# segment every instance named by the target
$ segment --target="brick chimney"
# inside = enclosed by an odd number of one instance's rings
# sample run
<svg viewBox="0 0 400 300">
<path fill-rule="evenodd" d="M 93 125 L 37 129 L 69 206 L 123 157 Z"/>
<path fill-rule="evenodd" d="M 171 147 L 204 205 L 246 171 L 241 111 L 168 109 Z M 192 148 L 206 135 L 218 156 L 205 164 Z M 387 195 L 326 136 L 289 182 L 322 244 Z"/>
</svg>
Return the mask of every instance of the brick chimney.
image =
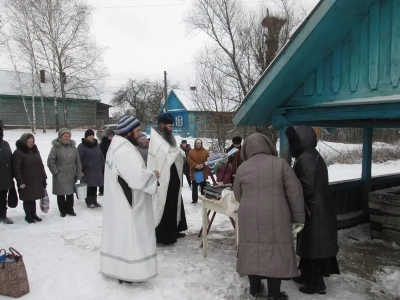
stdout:
<svg viewBox="0 0 400 300">
<path fill-rule="evenodd" d="M 46 83 L 45 72 L 45 70 L 40 70 L 40 82 L 42 83 Z"/>
</svg>

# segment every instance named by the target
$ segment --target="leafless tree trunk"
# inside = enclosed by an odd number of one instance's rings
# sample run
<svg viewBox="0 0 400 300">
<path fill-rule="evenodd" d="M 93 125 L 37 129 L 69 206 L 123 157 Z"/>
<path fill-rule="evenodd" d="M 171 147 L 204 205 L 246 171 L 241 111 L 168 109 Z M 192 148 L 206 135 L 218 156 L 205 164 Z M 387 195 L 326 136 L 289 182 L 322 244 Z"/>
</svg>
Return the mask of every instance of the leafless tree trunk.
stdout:
<svg viewBox="0 0 400 300">
<path fill-rule="evenodd" d="M 239 0 L 194 0 L 192 8 L 185 21 L 190 31 L 201 31 L 210 37 L 211 44 L 206 46 L 197 59 L 196 65 L 202 68 L 208 68 L 214 71 L 206 72 L 210 76 L 212 72 L 216 72 L 224 76 L 224 83 L 223 88 L 225 93 L 230 93 L 229 101 L 233 104 L 240 104 L 245 96 L 275 57 L 280 49 L 287 41 L 294 30 L 305 16 L 299 9 L 298 0 L 274 0 L 273 13 L 264 7 L 256 13 L 244 9 Z M 204 71 L 196 74 L 196 85 L 207 90 L 213 90 L 215 95 L 219 88 L 212 80 L 206 83 L 202 79 Z M 256 130 L 268 135 L 275 143 L 278 137 L 277 132 L 267 123 L 265 127 L 256 128 Z"/>
<path fill-rule="evenodd" d="M 24 93 L 23 86 L 24 86 L 21 79 L 17 64 L 11 50 L 8 39 L 7 41 L 6 39 L 4 43 L 6 47 L 7 48 L 10 59 L 10 61 L 12 64 L 14 68 L 16 75 L 18 83 L 18 87 L 20 91 L 24 108 L 26 113 L 29 124 L 31 128 L 32 132 L 34 131 L 32 122 L 28 108 L 25 98 Z"/>
<path fill-rule="evenodd" d="M 35 72 L 38 73 L 42 68 L 47 74 L 51 74 L 51 82 L 53 86 L 55 105 L 56 131 L 59 129 L 59 123 L 57 103 L 57 98 L 60 97 L 63 103 L 64 126 L 69 127 L 67 99 L 72 97 L 86 99 L 100 94 L 99 83 L 106 74 L 101 57 L 103 50 L 97 46 L 94 39 L 89 35 L 91 8 L 84 0 L 5 0 L 7 10 L 12 16 L 9 20 L 16 26 L 10 26 L 15 41 L 23 41 L 25 45 L 27 54 L 24 59 L 33 63 Z M 42 113 L 45 107 L 42 103 Z M 18 29 L 13 31 L 13 27 Z"/>
</svg>

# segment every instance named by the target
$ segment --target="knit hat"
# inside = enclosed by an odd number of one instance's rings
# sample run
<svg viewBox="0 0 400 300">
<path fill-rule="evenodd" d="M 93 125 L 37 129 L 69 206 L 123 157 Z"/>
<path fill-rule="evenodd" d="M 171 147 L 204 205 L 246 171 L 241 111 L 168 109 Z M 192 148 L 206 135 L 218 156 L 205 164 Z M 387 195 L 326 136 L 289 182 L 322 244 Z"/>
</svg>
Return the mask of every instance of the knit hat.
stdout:
<svg viewBox="0 0 400 300">
<path fill-rule="evenodd" d="M 125 135 L 137 127 L 140 126 L 140 121 L 134 117 L 130 116 L 125 116 L 118 122 L 118 126 L 117 129 L 119 134 L 121 135 Z"/>
<path fill-rule="evenodd" d="M 58 137 L 60 140 L 65 133 L 66 135 L 66 133 L 70 135 L 71 138 L 71 131 L 67 128 L 61 128 L 58 132 Z"/>
<path fill-rule="evenodd" d="M 239 136 L 236 136 L 232 138 L 232 143 L 235 145 L 237 145 L 241 144 L 242 140 L 243 139 Z"/>
<path fill-rule="evenodd" d="M 94 132 L 92 129 L 89 129 L 85 131 L 84 137 L 87 138 L 89 136 L 94 136 L 95 133 Z"/>
<path fill-rule="evenodd" d="M 182 139 L 181 144 L 186 143 L 187 145 L 187 140 L 183 140 Z"/>
<path fill-rule="evenodd" d="M 146 134 L 144 134 L 142 133 L 137 140 L 140 141 L 145 139 L 146 141 L 147 139 L 147 138 Z"/>
<path fill-rule="evenodd" d="M 163 123 L 166 124 L 172 124 L 174 123 L 174 119 L 172 115 L 167 113 L 162 113 L 158 115 L 157 119 L 157 123 L 159 124 Z"/>
<path fill-rule="evenodd" d="M 104 137 L 108 138 L 110 136 L 114 136 L 115 134 L 115 133 L 112 129 L 108 128 L 109 129 L 106 129 L 104 133 Z"/>
</svg>

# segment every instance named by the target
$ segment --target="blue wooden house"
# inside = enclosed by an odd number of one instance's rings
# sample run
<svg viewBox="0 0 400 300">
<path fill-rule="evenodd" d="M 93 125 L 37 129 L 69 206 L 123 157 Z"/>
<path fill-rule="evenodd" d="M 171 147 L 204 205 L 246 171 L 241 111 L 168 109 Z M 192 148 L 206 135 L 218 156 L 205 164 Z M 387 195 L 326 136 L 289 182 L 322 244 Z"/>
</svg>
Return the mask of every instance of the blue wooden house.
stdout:
<svg viewBox="0 0 400 300">
<path fill-rule="evenodd" d="M 340 228 L 368 219 L 368 192 L 382 188 L 400 184 L 400 175 L 371 177 L 372 138 L 374 128 L 400 128 L 400 0 L 321 0 L 310 15 L 295 33 L 248 94 L 232 120 L 237 125 L 260 125 L 271 124 L 280 131 L 281 154 L 285 155 L 287 148 L 284 132 L 286 126 L 306 125 L 331 128 L 350 127 L 364 128 L 363 161 L 360 179 L 331 184 L 332 199 L 336 201 L 338 218 Z"/>
<path fill-rule="evenodd" d="M 222 115 L 222 118 L 226 118 L 226 122 L 231 123 L 231 119 L 232 113 L 226 112 L 218 112 L 206 110 L 199 105 L 194 94 L 196 90 L 192 90 L 172 89 L 169 94 L 167 100 L 168 106 L 167 110 L 174 118 L 174 133 L 183 136 L 199 137 L 201 129 L 211 121 L 210 114 L 214 114 L 217 113 Z M 160 112 L 166 112 L 165 102 L 161 107 Z M 150 134 L 151 125 L 146 126 L 146 133 Z"/>
</svg>

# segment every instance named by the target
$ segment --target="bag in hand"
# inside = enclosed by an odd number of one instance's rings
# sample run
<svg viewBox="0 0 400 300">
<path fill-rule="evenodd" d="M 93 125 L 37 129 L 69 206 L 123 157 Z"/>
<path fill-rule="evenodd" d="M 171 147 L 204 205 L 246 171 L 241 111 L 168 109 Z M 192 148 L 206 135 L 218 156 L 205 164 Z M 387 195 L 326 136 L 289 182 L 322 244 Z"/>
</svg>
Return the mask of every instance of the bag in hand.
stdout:
<svg viewBox="0 0 400 300">
<path fill-rule="evenodd" d="M 13 185 L 11 189 L 9 189 L 8 194 L 8 206 L 11 208 L 16 208 L 18 205 L 18 197 L 14 182 L 13 180 Z"/>
<path fill-rule="evenodd" d="M 41 199 L 40 200 L 40 207 L 42 212 L 47 213 L 48 213 L 49 209 L 49 198 L 46 188 L 44 189 L 45 193 L 45 196 Z"/>
<path fill-rule="evenodd" d="M 0 295 L 2 295 L 17 298 L 29 293 L 29 284 L 27 275 L 23 259 L 21 254 L 13 248 L 9 247 L 10 253 L 6 254 L 5 248 L 0 250 L 0 257 L 4 258 L 0 260 Z M 2 256 L 2 252 L 5 254 Z"/>
</svg>

